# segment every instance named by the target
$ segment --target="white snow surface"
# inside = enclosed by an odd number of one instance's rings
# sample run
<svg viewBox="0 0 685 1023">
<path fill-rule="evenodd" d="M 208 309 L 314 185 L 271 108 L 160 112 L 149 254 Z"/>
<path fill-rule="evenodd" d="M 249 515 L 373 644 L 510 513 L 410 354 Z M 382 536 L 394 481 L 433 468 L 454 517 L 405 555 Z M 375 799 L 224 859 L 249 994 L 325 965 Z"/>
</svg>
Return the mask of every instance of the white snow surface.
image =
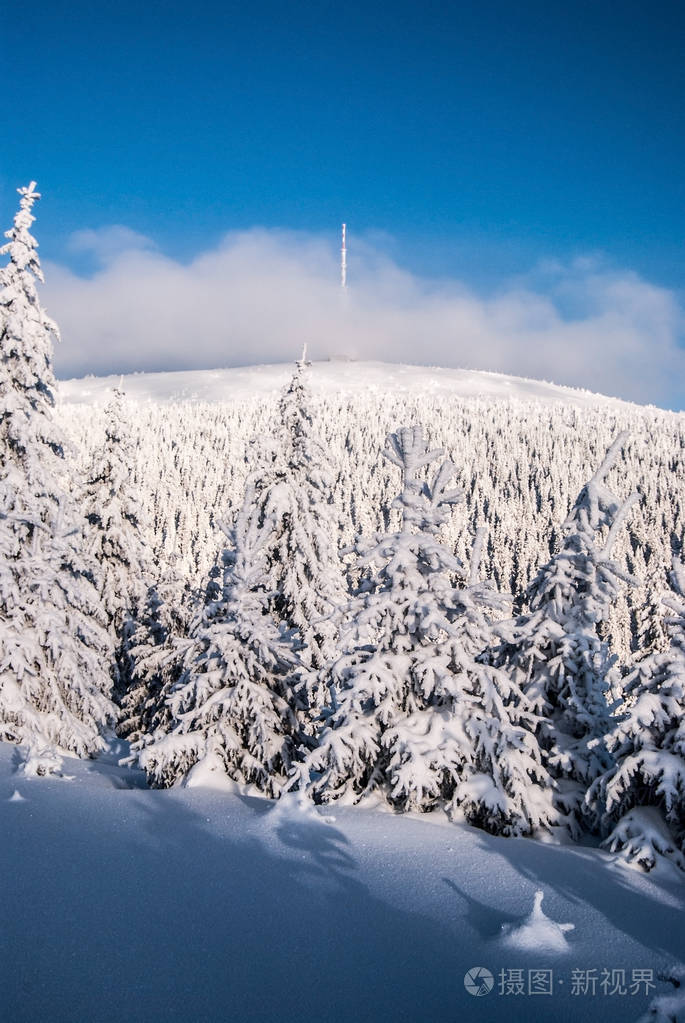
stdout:
<svg viewBox="0 0 685 1023">
<path fill-rule="evenodd" d="M 644 1014 L 653 996 L 674 996 L 673 986 L 655 977 L 685 953 L 685 887 L 667 874 L 644 876 L 599 850 L 493 837 L 467 826 L 352 807 L 301 808 L 296 798 L 279 804 L 201 785 L 152 792 L 138 773 L 116 766 L 122 747 L 95 761 L 64 761 L 71 779 L 23 777 L 17 747 L 0 743 L 0 867 L 3 883 L 0 904 L 0 1018 L 20 1023 L 110 1023 L 298 1021 L 401 1023 L 468 1021 L 632 1021 Z M 571 995 L 573 969 L 605 969 L 654 969 L 656 989 L 648 995 Z M 499 995 L 499 977 L 502 970 L 553 970 L 554 996 Z M 486 967 L 495 977 L 494 990 L 479 999 L 466 992 L 463 975 L 473 967 Z M 527 925 L 539 940 L 506 947 L 502 934 L 520 934 Z M 569 946 L 550 951 L 543 940 L 551 925 Z M 530 910 L 544 892 L 545 917 Z"/>
<path fill-rule="evenodd" d="M 420 393 L 466 397 L 509 398 L 547 403 L 559 401 L 583 407 L 599 403 L 626 406 L 630 403 L 578 389 L 490 372 L 361 361 L 332 361 L 312 363 L 310 381 L 313 392 L 363 393 Z M 188 400 L 219 402 L 230 400 L 251 400 L 260 395 L 278 394 L 292 377 L 292 363 L 226 369 L 129 374 L 123 377 L 123 388 L 128 398 L 141 402 L 174 402 Z M 100 404 L 108 401 L 112 391 L 122 378 L 114 375 L 60 381 L 60 400 L 67 404 Z"/>
</svg>

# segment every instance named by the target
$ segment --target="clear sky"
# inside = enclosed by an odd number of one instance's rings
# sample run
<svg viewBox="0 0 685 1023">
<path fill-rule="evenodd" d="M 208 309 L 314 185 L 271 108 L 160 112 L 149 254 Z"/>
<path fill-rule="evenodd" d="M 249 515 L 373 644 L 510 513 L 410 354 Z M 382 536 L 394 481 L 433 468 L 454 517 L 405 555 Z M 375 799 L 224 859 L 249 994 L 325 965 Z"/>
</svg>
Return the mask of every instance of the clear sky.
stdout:
<svg viewBox="0 0 685 1023">
<path fill-rule="evenodd" d="M 336 241 L 340 221 L 350 224 L 351 254 L 355 235 L 416 275 L 456 280 L 481 296 L 550 262 L 592 258 L 661 289 L 682 309 L 685 220 L 685 6 L 672 2 L 470 2 L 270 2 L 82 2 L 37 2 L 5 13 L 0 48 L 4 77 L 0 202 L 6 221 L 13 213 L 17 186 L 35 177 L 44 196 L 36 229 L 43 258 L 81 273 L 94 270 L 93 253 L 72 241 L 74 232 L 124 225 L 152 240 L 163 256 L 186 263 L 220 244 L 226 232 L 258 227 L 291 229 Z"/>
</svg>

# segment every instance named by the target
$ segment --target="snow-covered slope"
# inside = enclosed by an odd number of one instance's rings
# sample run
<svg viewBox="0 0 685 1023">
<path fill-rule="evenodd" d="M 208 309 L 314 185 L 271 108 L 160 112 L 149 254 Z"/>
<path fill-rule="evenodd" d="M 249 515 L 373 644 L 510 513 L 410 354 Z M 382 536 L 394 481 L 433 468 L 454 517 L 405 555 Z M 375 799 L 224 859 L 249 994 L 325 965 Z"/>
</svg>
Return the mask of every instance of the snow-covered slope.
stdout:
<svg viewBox="0 0 685 1023">
<path fill-rule="evenodd" d="M 546 402 L 563 402 L 580 406 L 610 403 L 625 407 L 628 403 L 582 390 L 521 378 L 486 372 L 369 362 L 330 361 L 312 364 L 311 384 L 314 391 L 349 393 L 380 393 L 384 392 L 498 398 L 510 398 Z M 171 402 L 182 400 L 221 401 L 256 398 L 259 394 L 276 394 L 288 381 L 292 373 L 292 363 L 241 368 L 133 374 L 124 377 L 124 389 L 130 398 L 140 401 Z M 100 403 L 106 400 L 120 377 L 110 376 L 68 380 L 60 383 L 60 399 L 68 404 Z"/>
<path fill-rule="evenodd" d="M 634 970 L 653 971 L 657 994 L 674 990 L 656 975 L 685 952 L 685 890 L 666 875 L 656 880 L 619 866 L 612 857 L 591 849 L 549 846 L 528 840 L 497 839 L 471 828 L 353 808 L 318 813 L 203 787 L 148 792 L 138 775 L 104 762 L 65 762 L 72 779 L 26 779 L 15 771 L 16 748 L 0 743 L 0 870 L 3 880 L 0 901 L 0 1018 L 15 1023 L 168 1023 L 335 1021 L 339 1023 L 447 1023 L 453 1021 L 635 1021 L 656 992 L 630 994 Z M 494 989 L 480 996 L 467 993 L 464 976 L 478 966 L 494 975 Z M 625 971 L 626 994 L 602 992 L 603 970 Z M 595 972 L 596 994 L 580 994 L 578 970 Z M 551 983 L 553 994 L 529 994 L 529 970 L 551 971 L 537 977 L 538 988 Z M 520 970 L 525 993 L 499 993 L 518 979 Z"/>
</svg>

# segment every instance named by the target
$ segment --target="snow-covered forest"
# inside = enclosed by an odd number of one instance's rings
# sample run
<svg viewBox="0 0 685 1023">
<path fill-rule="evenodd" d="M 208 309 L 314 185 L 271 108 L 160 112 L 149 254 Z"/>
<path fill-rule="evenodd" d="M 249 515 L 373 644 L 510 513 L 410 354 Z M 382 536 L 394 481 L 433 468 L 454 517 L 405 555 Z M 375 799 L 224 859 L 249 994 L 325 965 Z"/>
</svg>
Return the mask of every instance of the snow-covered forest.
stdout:
<svg viewBox="0 0 685 1023">
<path fill-rule="evenodd" d="M 309 372 L 312 394 L 310 410 L 333 477 L 329 495 L 340 515 L 341 545 L 350 545 L 356 534 L 386 527 L 396 514 L 391 507 L 399 485 L 399 471 L 381 455 L 386 435 L 405 423 L 422 424 L 432 445 L 441 447 L 452 461 L 464 498 L 441 532 L 447 545 L 466 561 L 477 527 L 488 530 L 482 556 L 483 575 L 519 601 L 537 568 L 559 544 L 561 526 L 579 492 L 618 433 L 628 433 L 612 478 L 625 495 L 635 489 L 640 496 L 624 529 L 616 538 L 615 555 L 635 577 L 635 584 L 620 593 L 610 611 L 609 628 L 614 648 L 623 658 L 657 642 L 663 634 L 664 609 L 658 596 L 665 587 L 673 553 L 681 548 L 685 527 L 683 514 L 685 421 L 682 415 L 581 394 L 576 404 L 569 389 L 555 401 L 528 398 L 449 395 L 421 386 L 396 388 L 392 379 L 376 393 L 348 382 L 335 392 L 336 365 L 313 364 Z M 144 510 L 148 539 L 156 560 L 175 560 L 183 577 L 195 582 L 208 573 L 223 542 L 217 523 L 239 507 L 250 466 L 248 455 L 254 440 L 277 427 L 277 398 L 271 390 L 246 398 L 244 385 L 234 399 L 208 401 L 180 396 L 172 400 L 126 398 L 125 425 L 131 453 L 130 476 Z M 72 454 L 83 468 L 105 435 L 107 397 L 83 397 L 91 380 L 61 385 L 65 396 L 56 414 L 72 443 Z M 361 363 L 357 379 L 365 378 Z"/>
<path fill-rule="evenodd" d="M 30 231 L 37 192 L 24 188 L 0 274 L 1 428 L 0 527 L 0 738 L 19 745 L 26 775 L 60 774 L 64 755 L 94 756 L 117 736 L 129 743 L 127 764 L 143 769 L 151 786 L 166 787 L 219 774 L 265 796 L 318 804 L 370 802 L 398 812 L 437 813 L 497 835 L 603 843 L 649 871 L 662 856 L 685 869 L 685 571 L 682 558 L 684 419 L 679 415 L 607 401 L 545 402 L 413 392 L 342 394 L 313 388 L 316 369 L 300 358 L 280 396 L 220 402 L 136 403 L 116 386 L 105 406 L 59 402 L 51 351 L 59 330 L 40 307 L 38 250 Z"/>
</svg>

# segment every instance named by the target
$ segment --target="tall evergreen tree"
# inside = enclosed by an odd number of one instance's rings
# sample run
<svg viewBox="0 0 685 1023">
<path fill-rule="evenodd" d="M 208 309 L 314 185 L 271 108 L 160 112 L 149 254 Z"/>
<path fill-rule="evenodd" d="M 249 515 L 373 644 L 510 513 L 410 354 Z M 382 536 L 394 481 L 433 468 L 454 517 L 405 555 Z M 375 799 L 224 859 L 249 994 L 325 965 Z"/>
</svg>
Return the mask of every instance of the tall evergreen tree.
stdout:
<svg viewBox="0 0 685 1023">
<path fill-rule="evenodd" d="M 35 218 L 30 210 L 39 197 L 34 182 L 20 190 L 20 209 L 0 254 L 9 255 L 9 264 L 0 271 L 0 557 L 0 738 L 29 745 L 31 751 L 30 768 L 40 773 L 59 768 L 60 750 L 84 756 L 103 748 L 103 733 L 117 716 L 110 699 L 111 681 L 108 669 L 112 653 L 102 606 L 92 580 L 92 565 L 83 553 L 83 534 L 65 482 L 64 442 L 52 416 L 55 383 L 52 371 L 52 337 L 59 337 L 57 328 L 40 307 L 35 281 L 43 281 L 36 243 L 29 230 Z"/>
<path fill-rule="evenodd" d="M 613 851 L 621 850 L 648 870 L 654 866 L 659 855 L 669 856 L 685 870 L 685 565 L 675 559 L 671 576 L 672 591 L 663 601 L 669 612 L 666 621 L 670 644 L 666 652 L 656 651 L 639 661 L 624 682 L 625 703 L 604 743 L 615 763 L 594 783 L 587 797 L 588 809 L 600 815 L 606 845 Z"/>
<path fill-rule="evenodd" d="M 295 751 L 302 740 L 298 715 L 299 705 L 293 691 L 293 678 L 298 662 L 291 634 L 275 623 L 269 612 L 265 550 L 269 533 L 258 515 L 255 490 L 248 484 L 244 504 L 229 535 L 230 545 L 224 553 L 223 583 L 218 599 L 204 606 L 187 653 L 185 670 L 166 700 L 170 721 L 167 734 L 158 731 L 139 753 L 139 762 L 155 785 L 167 786 L 187 776 L 198 762 L 222 770 L 235 782 L 253 784 L 268 796 L 278 796 L 290 769 Z"/>
<path fill-rule="evenodd" d="M 400 532 L 379 534 L 370 542 L 357 543 L 363 582 L 349 609 L 349 621 L 343 632 L 341 656 L 331 666 L 335 702 L 320 736 L 320 746 L 310 754 L 300 774 L 315 799 L 324 803 L 340 798 L 355 801 L 375 791 L 399 810 L 428 810 L 441 804 L 455 817 L 501 834 L 527 834 L 551 822 L 549 780 L 541 764 L 534 732 L 536 719 L 520 691 L 497 668 L 478 662 L 478 655 L 489 640 L 488 616 L 502 601 L 491 588 L 477 582 L 475 572 L 467 586 L 455 586 L 455 579 L 463 575 L 461 565 L 437 537 L 462 493 L 450 487 L 454 466 L 445 460 L 428 483 L 421 471 L 443 453 L 429 450 L 420 427 L 402 429 L 388 436 L 384 456 L 403 471 L 403 491 L 395 503 L 402 516 Z"/>
<path fill-rule="evenodd" d="M 115 389 L 105 411 L 105 437 L 103 445 L 94 453 L 85 483 L 83 503 L 88 524 L 87 539 L 89 550 L 96 564 L 95 580 L 107 618 L 115 653 L 113 668 L 114 691 L 119 702 L 135 682 L 135 666 L 131 651 L 132 641 L 146 597 L 151 568 L 140 502 L 131 480 L 134 461 L 134 454 L 124 408 L 124 394 L 121 385 Z"/>
<path fill-rule="evenodd" d="M 557 782 L 556 805 L 571 833 L 577 834 L 583 818 L 582 805 L 587 788 L 609 764 L 601 739 L 610 727 L 611 687 L 616 681 L 616 658 L 599 632 L 622 585 L 633 581 L 611 557 L 612 546 L 635 498 L 621 503 L 604 483 L 626 440 L 624 433 L 615 440 L 598 470 L 580 493 L 563 527 L 560 550 L 538 572 L 527 592 L 528 611 L 511 624 L 508 638 L 493 660 L 523 690 L 542 720 L 538 731 L 546 765 Z"/>
<path fill-rule="evenodd" d="M 167 732 L 172 720 L 167 698 L 176 687 L 184 668 L 186 656 L 192 644 L 190 636 L 195 596 L 189 585 L 182 580 L 174 563 L 159 569 L 159 580 L 149 586 L 145 599 L 138 613 L 136 627 L 130 642 L 129 653 L 135 669 L 132 680 L 122 701 L 122 717 L 118 732 L 129 741 L 134 749 L 141 749 L 148 736 L 154 736 L 157 731 Z"/>
<path fill-rule="evenodd" d="M 327 687 L 321 683 L 321 671 L 336 653 L 339 606 L 348 597 L 338 550 L 341 526 L 332 500 L 335 478 L 317 432 L 305 353 L 280 399 L 278 416 L 271 435 L 259 439 L 259 467 L 252 476 L 257 511 L 264 536 L 263 554 L 268 575 L 269 607 L 277 621 L 297 632 L 302 644 L 300 658 L 312 713 L 316 717 L 327 696 Z"/>
</svg>

